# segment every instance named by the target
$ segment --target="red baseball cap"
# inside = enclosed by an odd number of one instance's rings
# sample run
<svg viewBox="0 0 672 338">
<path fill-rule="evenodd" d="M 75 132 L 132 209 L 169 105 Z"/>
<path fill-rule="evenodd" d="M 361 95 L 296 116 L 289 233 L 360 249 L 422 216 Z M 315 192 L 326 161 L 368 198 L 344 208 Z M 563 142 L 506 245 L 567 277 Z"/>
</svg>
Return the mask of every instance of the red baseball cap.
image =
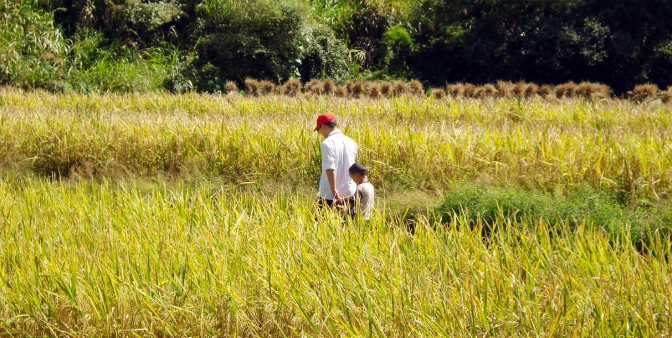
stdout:
<svg viewBox="0 0 672 338">
<path fill-rule="evenodd" d="M 320 127 L 322 125 L 329 122 L 333 122 L 336 121 L 335 117 L 332 115 L 328 113 L 324 113 L 320 115 L 319 115 L 317 119 L 317 124 L 314 130 L 315 131 L 317 131 Z"/>
</svg>

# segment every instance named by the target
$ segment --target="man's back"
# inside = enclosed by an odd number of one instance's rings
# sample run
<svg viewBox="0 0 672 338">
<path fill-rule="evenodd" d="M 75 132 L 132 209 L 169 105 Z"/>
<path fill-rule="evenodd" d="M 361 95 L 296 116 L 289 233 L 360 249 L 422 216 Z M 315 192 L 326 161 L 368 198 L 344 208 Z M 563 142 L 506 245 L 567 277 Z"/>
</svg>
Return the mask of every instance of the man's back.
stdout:
<svg viewBox="0 0 672 338">
<path fill-rule="evenodd" d="M 329 200 L 333 199 L 333 195 L 329 186 L 326 174 L 326 170 L 330 169 L 335 170 L 336 190 L 341 196 L 353 196 L 356 190 L 356 185 L 349 176 L 348 169 L 356 160 L 358 149 L 357 144 L 350 138 L 343 134 L 341 130 L 335 128 L 321 144 L 322 160 L 322 172 L 320 182 L 319 196 Z"/>
</svg>

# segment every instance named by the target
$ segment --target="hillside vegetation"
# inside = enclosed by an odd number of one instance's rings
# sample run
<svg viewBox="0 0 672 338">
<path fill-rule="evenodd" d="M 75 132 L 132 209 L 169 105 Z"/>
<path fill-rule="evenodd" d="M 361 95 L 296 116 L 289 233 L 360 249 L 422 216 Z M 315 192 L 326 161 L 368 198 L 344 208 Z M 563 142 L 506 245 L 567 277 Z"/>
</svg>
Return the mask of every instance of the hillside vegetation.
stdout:
<svg viewBox="0 0 672 338">
<path fill-rule="evenodd" d="M 672 84 L 672 9 L 665 0 L 638 0 L 606 6 L 600 1 L 531 1 L 362 0 L 344 1 L 318 0 L 198 0 L 31 0 L 25 1 L 1 0 L 0 8 L 0 83 L 25 88 L 44 88 L 56 91 L 144 91 L 165 88 L 176 92 L 191 91 L 224 92 L 227 80 L 242 86 L 246 77 L 268 80 L 278 85 L 293 77 L 307 83 L 312 78 L 332 78 L 338 85 L 349 79 L 418 79 L 428 86 L 443 86 L 447 82 L 494 83 L 498 80 L 555 84 L 586 81 L 607 84 L 620 96 L 640 84 L 650 83 L 665 89 Z"/>
</svg>

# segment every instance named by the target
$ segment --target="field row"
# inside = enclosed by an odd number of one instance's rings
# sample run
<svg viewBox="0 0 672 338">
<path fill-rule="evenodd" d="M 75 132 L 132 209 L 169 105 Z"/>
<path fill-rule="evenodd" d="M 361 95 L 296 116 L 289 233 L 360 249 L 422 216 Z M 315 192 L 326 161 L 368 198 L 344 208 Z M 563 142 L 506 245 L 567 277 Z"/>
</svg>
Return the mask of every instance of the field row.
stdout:
<svg viewBox="0 0 672 338">
<path fill-rule="evenodd" d="M 194 185 L 157 183 L 69 182 L 22 176 L 0 178 L 0 247 L 12 250 L 0 250 L 0 333 L 28 336 L 50 335 L 88 337 L 111 336 L 198 336 L 227 335 L 250 336 L 427 336 L 525 336 L 542 334 L 550 336 L 663 336 L 672 334 L 670 264 L 666 259 L 671 245 L 669 238 L 654 237 L 644 256 L 631 247 L 626 229 L 621 229 L 622 242 L 607 237 L 600 229 L 585 225 L 571 231 L 559 223 L 552 232 L 548 224 L 535 220 L 498 218 L 489 238 L 484 242 L 479 222 L 472 231 L 467 218 L 458 218 L 444 226 L 419 219 L 413 235 L 382 204 L 369 224 L 341 223 L 338 215 L 315 216 L 311 201 L 300 195 L 260 195 L 206 183 Z"/>
<path fill-rule="evenodd" d="M 404 98 L 382 101 L 323 99 L 232 98 L 204 95 L 131 94 L 103 96 L 32 94 L 9 91 L 0 96 L 0 163 L 7 170 L 30 171 L 53 176 L 144 176 L 165 175 L 173 177 L 195 175 L 217 176 L 229 182 L 313 186 L 319 177 L 319 135 L 312 131 L 315 117 L 324 110 L 334 113 L 346 133 L 359 143 L 361 149 L 358 159 L 371 167 L 372 178 L 380 188 L 416 187 L 442 190 L 454 181 L 476 180 L 555 189 L 562 189 L 584 183 L 606 188 L 633 197 L 666 198 L 672 190 L 672 116 L 670 108 L 659 104 L 633 104 L 627 101 L 591 102 L 576 99 L 555 105 L 541 100 L 451 100 L 442 102 Z"/>
</svg>

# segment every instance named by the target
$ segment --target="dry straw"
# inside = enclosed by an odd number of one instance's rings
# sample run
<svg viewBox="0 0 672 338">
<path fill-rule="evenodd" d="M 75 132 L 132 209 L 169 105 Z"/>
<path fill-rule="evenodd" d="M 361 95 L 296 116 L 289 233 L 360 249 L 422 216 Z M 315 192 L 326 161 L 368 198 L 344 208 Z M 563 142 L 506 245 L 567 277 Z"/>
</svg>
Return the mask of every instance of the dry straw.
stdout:
<svg viewBox="0 0 672 338">
<path fill-rule="evenodd" d="M 284 84 L 282 89 L 282 93 L 287 96 L 294 97 L 298 96 L 301 92 L 301 82 L 297 79 L 291 78 L 293 79 L 290 79 Z"/>
<path fill-rule="evenodd" d="M 264 94 L 273 94 L 275 91 L 275 84 L 267 80 L 264 80 L 260 82 L 260 86 Z"/>
<path fill-rule="evenodd" d="M 576 91 L 576 84 L 572 81 L 555 86 L 555 90 L 556 98 L 560 99 L 565 98 L 573 98 Z"/>
<path fill-rule="evenodd" d="M 425 96 L 425 92 L 422 84 L 419 80 L 415 79 L 414 79 L 410 81 L 409 86 L 410 90 L 410 94 L 416 96 L 420 97 Z"/>
<path fill-rule="evenodd" d="M 391 82 L 387 81 L 382 81 L 380 87 L 381 85 L 381 94 L 386 97 L 388 97 L 392 96 L 393 88 L 393 86 Z"/>
<path fill-rule="evenodd" d="M 554 87 L 548 84 L 545 84 L 541 86 L 539 90 L 539 95 L 540 95 L 544 98 L 549 98 L 553 95 L 554 96 Z"/>
<path fill-rule="evenodd" d="M 456 83 L 454 84 L 447 84 L 446 86 L 446 92 L 454 98 L 457 98 L 462 97 L 464 90 L 463 86 L 465 86 L 461 83 Z"/>
<path fill-rule="evenodd" d="M 513 95 L 513 89 L 514 85 L 512 82 L 508 81 L 497 81 L 497 82 L 496 86 L 499 94 L 503 97 L 509 97 Z"/>
<path fill-rule="evenodd" d="M 666 91 L 660 93 L 660 97 L 662 102 L 664 103 L 668 103 L 672 102 L 672 86 L 669 86 Z"/>
<path fill-rule="evenodd" d="M 233 81 L 227 81 L 225 84 L 225 90 L 227 94 L 234 93 L 235 93 L 238 91 L 238 87 L 236 83 Z"/>
<path fill-rule="evenodd" d="M 635 86 L 631 92 L 629 92 L 633 99 L 637 101 L 643 101 L 657 98 L 659 90 L 658 86 L 650 83 L 646 83 Z"/>
<path fill-rule="evenodd" d="M 375 82 L 371 82 L 367 84 L 367 91 L 370 98 L 374 99 L 378 99 L 382 97 L 379 83 Z"/>
<path fill-rule="evenodd" d="M 351 85 L 350 93 L 351 97 L 355 98 L 359 98 L 363 96 L 365 93 L 364 83 L 360 81 L 357 81 Z"/>
<path fill-rule="evenodd" d="M 432 89 L 432 97 L 437 100 L 441 100 L 445 99 L 446 95 L 446 94 L 445 90 L 438 88 L 434 89 Z"/>
<path fill-rule="evenodd" d="M 342 97 L 344 98 L 348 96 L 348 91 L 346 87 L 344 86 L 340 86 L 336 88 L 336 94 L 338 97 Z"/>
<path fill-rule="evenodd" d="M 467 83 L 462 85 L 462 92 L 464 97 L 470 97 L 468 98 L 475 97 L 476 97 L 477 91 L 477 87 L 474 85 L 470 83 Z"/>
<path fill-rule="evenodd" d="M 323 89 L 325 94 L 329 95 L 333 94 L 336 89 L 336 87 L 334 83 L 331 79 L 326 79 L 323 83 Z"/>
<path fill-rule="evenodd" d="M 407 91 L 407 86 L 406 82 L 398 80 L 394 82 L 393 88 L 392 90 L 393 96 L 399 97 L 405 95 Z"/>
</svg>

